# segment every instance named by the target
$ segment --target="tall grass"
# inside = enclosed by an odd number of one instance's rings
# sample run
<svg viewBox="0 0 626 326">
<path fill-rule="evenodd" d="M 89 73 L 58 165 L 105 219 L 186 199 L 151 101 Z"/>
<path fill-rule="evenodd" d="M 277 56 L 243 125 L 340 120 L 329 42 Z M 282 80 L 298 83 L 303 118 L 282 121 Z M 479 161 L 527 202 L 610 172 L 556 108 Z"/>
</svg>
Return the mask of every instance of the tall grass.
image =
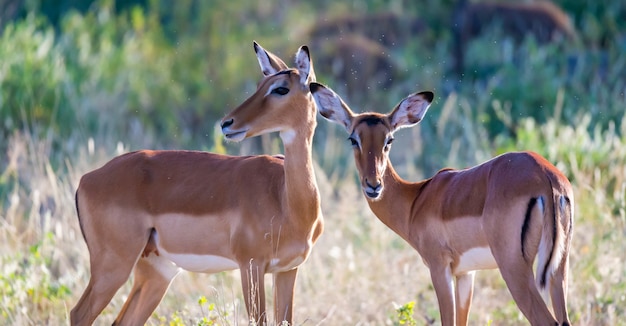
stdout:
<svg viewBox="0 0 626 326">
<path fill-rule="evenodd" d="M 75 156 L 68 157 L 65 168 L 52 169 L 48 157 L 51 144 L 33 139 L 26 135 L 11 136 L 9 160 L 13 163 L 3 172 L 9 183 L 8 204 L 2 209 L 0 289 L 2 324 L 62 324 L 67 322 L 67 314 L 88 282 L 88 256 L 75 216 L 73 195 L 79 176 L 116 154 L 114 145 L 110 150 L 90 150 L 89 144 L 82 144 Z M 427 269 L 414 251 L 380 223 L 370 211 L 355 184 L 350 182 L 336 188 L 325 177 L 326 173 L 318 168 L 317 173 L 322 194 L 326 231 L 301 271 L 297 287 L 295 314 L 297 324 L 346 325 L 383 325 L 397 321 L 396 309 L 410 302 L 416 302 L 414 318 L 420 326 L 438 318 L 437 306 Z M 520 140 L 502 145 L 500 150 L 517 149 L 535 149 L 562 168 L 572 178 L 576 192 L 576 225 L 571 254 L 569 307 L 573 323 L 584 325 L 623 325 L 626 314 L 626 269 L 621 261 L 626 247 L 623 238 L 626 234 L 626 151 L 626 140 L 611 130 L 588 133 L 585 123 L 575 127 L 558 126 L 553 119 L 540 127 L 530 118 L 519 129 Z M 173 283 L 170 291 L 149 322 L 156 325 L 181 324 L 198 324 L 204 318 L 220 325 L 242 325 L 245 317 L 238 272 L 209 275 L 182 273 Z M 497 271 L 485 271 L 478 274 L 471 320 L 479 324 L 516 325 L 525 323 Z M 99 322 L 112 321 L 119 310 L 129 289 L 127 283 L 100 318 Z"/>
</svg>

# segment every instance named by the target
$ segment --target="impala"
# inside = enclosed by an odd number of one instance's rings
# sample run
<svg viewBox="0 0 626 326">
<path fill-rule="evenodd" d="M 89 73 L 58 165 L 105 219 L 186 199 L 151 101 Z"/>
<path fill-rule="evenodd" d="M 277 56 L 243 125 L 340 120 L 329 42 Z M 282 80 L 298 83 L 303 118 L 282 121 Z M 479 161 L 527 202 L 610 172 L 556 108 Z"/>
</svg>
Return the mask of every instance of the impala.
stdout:
<svg viewBox="0 0 626 326">
<path fill-rule="evenodd" d="M 354 150 L 354 157 L 363 191 L 371 209 L 377 217 L 418 251 L 429 270 L 438 301 L 442 325 L 467 325 L 476 270 L 498 268 L 519 308 L 532 325 L 569 325 L 566 304 L 568 258 L 573 222 L 573 190 L 567 178 L 545 159 L 532 152 L 507 153 L 472 168 L 462 170 L 444 169 L 429 179 L 414 183 L 402 180 L 392 167 L 388 155 L 394 132 L 400 128 L 412 126 L 422 120 L 434 96 L 433 92 L 422 92 L 410 95 L 399 103 L 389 114 L 369 113 L 355 114 L 331 89 L 313 82 L 310 86 L 319 111 L 324 117 L 345 127 Z M 548 308 L 538 290 L 549 290 L 556 319 Z M 532 268 L 537 260 L 537 274 L 535 280 Z"/>
<path fill-rule="evenodd" d="M 294 288 L 298 268 L 307 258 L 313 245 L 322 232 L 323 226 L 319 195 L 314 175 L 311 152 L 312 140 L 316 123 L 316 109 L 308 85 L 315 77 L 308 48 L 302 45 L 295 57 L 296 69 L 291 69 L 279 58 L 254 42 L 254 48 L 264 76 L 255 93 L 222 120 L 222 129 L 227 139 L 235 141 L 274 131 L 279 132 L 284 144 L 285 156 L 230 156 L 194 151 L 138 151 L 116 157 L 102 167 L 83 176 L 75 196 L 80 225 L 90 254 L 91 279 L 81 298 L 71 312 L 71 325 L 86 325 L 92 323 L 133 271 L 134 282 L 130 293 L 113 325 L 143 325 L 161 300 L 175 275 L 182 269 L 194 272 L 212 273 L 237 269 L 241 272 L 242 286 L 250 322 L 261 325 L 266 324 L 264 274 L 272 272 L 274 289 L 274 317 L 277 324 L 292 323 Z"/>
</svg>

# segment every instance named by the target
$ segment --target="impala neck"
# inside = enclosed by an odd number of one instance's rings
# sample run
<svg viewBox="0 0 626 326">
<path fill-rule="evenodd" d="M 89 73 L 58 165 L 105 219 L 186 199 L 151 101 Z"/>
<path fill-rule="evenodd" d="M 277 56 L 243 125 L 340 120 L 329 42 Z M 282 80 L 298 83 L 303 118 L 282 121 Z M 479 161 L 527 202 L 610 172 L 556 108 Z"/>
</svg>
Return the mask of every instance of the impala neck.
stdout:
<svg viewBox="0 0 626 326">
<path fill-rule="evenodd" d="M 312 156 L 312 144 L 314 132 L 316 125 L 315 115 L 316 111 L 312 103 L 307 108 L 293 108 L 299 110 L 306 110 L 307 114 L 306 119 L 301 119 L 294 129 L 280 133 L 284 148 L 285 192 L 286 203 L 290 212 L 290 215 L 298 218 L 297 224 L 303 223 L 302 219 L 306 219 L 312 222 L 318 218 L 319 212 L 319 195 L 314 172 Z"/>
<path fill-rule="evenodd" d="M 404 239 L 408 241 L 413 206 L 421 192 L 424 182 L 411 183 L 404 180 L 397 174 L 390 162 L 388 162 L 383 179 L 384 188 L 381 197 L 377 200 L 373 200 L 366 196 L 368 203 L 371 209 L 374 213 L 381 221 Z"/>
</svg>

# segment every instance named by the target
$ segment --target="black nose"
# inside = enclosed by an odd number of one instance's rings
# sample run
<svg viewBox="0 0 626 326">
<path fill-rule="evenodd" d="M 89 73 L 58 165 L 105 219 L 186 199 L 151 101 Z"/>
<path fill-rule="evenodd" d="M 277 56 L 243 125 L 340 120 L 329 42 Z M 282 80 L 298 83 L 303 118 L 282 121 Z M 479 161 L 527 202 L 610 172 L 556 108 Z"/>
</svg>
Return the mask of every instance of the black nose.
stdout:
<svg viewBox="0 0 626 326">
<path fill-rule="evenodd" d="M 228 127 L 233 124 L 234 120 L 233 119 L 229 119 L 229 120 L 222 122 L 221 127 L 222 129 Z"/>
<path fill-rule="evenodd" d="M 383 185 L 379 182 L 375 185 L 370 184 L 370 183 L 367 179 L 366 181 L 366 185 L 371 188 L 374 192 L 377 192 L 381 190 L 382 186 Z"/>
<path fill-rule="evenodd" d="M 382 183 L 377 181 L 376 185 L 372 185 L 366 178 L 365 182 L 367 186 L 363 189 L 365 194 L 370 198 L 375 199 L 379 198 L 381 194 L 382 190 Z"/>
</svg>

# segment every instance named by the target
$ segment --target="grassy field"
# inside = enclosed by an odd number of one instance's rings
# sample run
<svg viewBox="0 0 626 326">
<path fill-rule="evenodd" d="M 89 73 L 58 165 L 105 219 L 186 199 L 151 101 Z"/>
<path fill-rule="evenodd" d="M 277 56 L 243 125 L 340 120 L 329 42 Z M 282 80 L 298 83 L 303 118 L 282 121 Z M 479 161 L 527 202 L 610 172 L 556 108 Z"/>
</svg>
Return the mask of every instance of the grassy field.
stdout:
<svg viewBox="0 0 626 326">
<path fill-rule="evenodd" d="M 570 317 L 575 325 L 626 325 L 626 117 L 626 23 L 616 17 L 626 12 L 626 4 L 616 1 L 557 1 L 573 15 L 581 43 L 541 46 L 530 40 L 517 45 L 488 33 L 467 47 L 468 74 L 461 79 L 451 72 L 452 38 L 446 20 L 454 3 L 450 1 L 428 0 L 426 6 L 383 1 L 293 3 L 264 7 L 241 1 L 180 1 L 175 8 L 162 1 L 150 1 L 148 8 L 134 7 L 120 13 L 112 9 L 112 1 L 100 1 L 85 13 L 68 11 L 58 23 L 48 22 L 32 8 L 30 14 L 3 25 L 0 52 L 0 325 L 68 325 L 70 311 L 89 281 L 88 253 L 75 216 L 74 195 L 80 177 L 119 154 L 138 149 L 196 149 L 235 154 L 276 153 L 283 150 L 275 135 L 233 144 L 224 143 L 215 125 L 222 116 L 252 93 L 260 74 L 252 49 L 252 40 L 288 59 L 301 43 L 310 43 L 318 80 L 336 89 L 355 110 L 386 111 L 407 94 L 422 89 L 435 90 L 436 98 L 424 121 L 417 127 L 399 131 L 391 151 L 392 163 L 405 179 L 417 181 L 446 166 L 460 168 L 473 165 L 506 151 L 533 150 L 545 156 L 570 178 L 576 193 L 575 231 L 572 243 L 568 301 Z M 295 325 L 426 325 L 439 323 L 438 307 L 428 272 L 418 254 L 372 215 L 357 185 L 351 149 L 343 131 L 320 117 L 314 141 L 314 155 L 326 229 L 299 273 L 294 310 Z M 333 37 L 314 40 L 308 31 L 321 17 L 388 12 L 420 18 L 427 28 L 389 48 L 385 53 L 395 72 L 389 85 L 355 68 L 349 80 L 343 79 L 325 59 Z M 211 275 L 180 273 L 148 324 L 153 325 L 247 325 L 238 271 Z M 497 271 L 478 272 L 470 325 L 527 325 Z M 130 289 L 129 280 L 98 319 L 96 325 L 112 323 Z"/>
<path fill-rule="evenodd" d="M 28 185 L 28 191 L 17 186 L 10 191 L 0 230 L 1 260 L 0 289 L 2 324 L 23 325 L 58 325 L 67 323 L 68 313 L 89 280 L 88 254 L 80 233 L 74 209 L 73 194 L 80 176 L 85 172 L 98 166 L 117 153 L 94 150 L 89 143 L 79 145 L 77 155 L 66 159 L 67 173 L 60 173 L 52 168 L 48 159 L 50 145 L 23 135 L 13 135 L 10 140 L 9 165 L 2 176 L 21 180 Z M 412 317 L 418 326 L 438 320 L 437 304 L 427 270 L 416 253 L 374 217 L 354 182 L 333 183 L 319 167 L 317 172 L 327 229 L 303 267 L 298 279 L 295 311 L 296 325 L 399 325 L 401 319 L 399 311 L 409 309 L 414 301 Z M 622 139 L 609 132 L 599 133 L 590 137 L 579 128 L 558 128 L 548 123 L 543 126 L 528 125 L 526 130 L 541 140 L 548 136 L 563 147 L 575 146 L 580 148 L 556 163 L 574 176 L 577 206 L 575 232 L 571 256 L 569 306 L 572 321 L 579 325 L 624 325 L 626 314 L 626 267 L 623 263 L 625 224 L 626 147 Z M 237 272 L 206 275 L 182 272 L 174 281 L 167 295 L 150 320 L 151 325 L 244 325 L 246 316 Z M 478 272 L 473 309 L 471 313 L 472 324 L 497 325 L 524 325 L 526 321 L 517 309 L 497 271 Z M 118 312 L 129 290 L 130 282 L 118 294 L 99 319 L 98 324 L 110 323 Z M 603 167 L 595 167 L 594 159 L 601 161 Z"/>
</svg>

